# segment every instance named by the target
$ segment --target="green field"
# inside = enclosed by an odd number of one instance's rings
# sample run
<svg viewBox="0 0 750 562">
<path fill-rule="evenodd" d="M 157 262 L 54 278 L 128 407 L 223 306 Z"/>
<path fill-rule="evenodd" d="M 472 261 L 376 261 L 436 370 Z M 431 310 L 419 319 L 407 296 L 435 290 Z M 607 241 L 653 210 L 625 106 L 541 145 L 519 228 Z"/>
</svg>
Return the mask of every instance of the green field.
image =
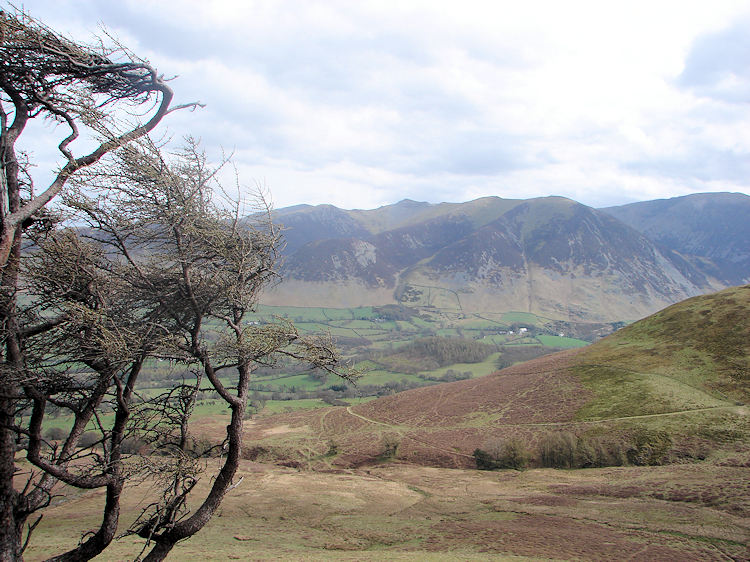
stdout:
<svg viewBox="0 0 750 562">
<path fill-rule="evenodd" d="M 355 365 L 363 372 L 354 386 L 331 375 L 324 377 L 306 371 L 304 366 L 280 367 L 270 374 L 259 373 L 254 377 L 251 389 L 265 402 L 264 413 L 324 405 L 320 393 L 334 387 L 336 398 L 350 400 L 356 397 L 383 395 L 405 389 L 457 378 L 474 378 L 497 371 L 496 363 L 503 349 L 513 346 L 528 348 L 563 349 L 588 345 L 588 341 L 559 335 L 560 325 L 554 325 L 547 319 L 523 312 L 487 313 L 479 314 L 450 311 L 445 312 L 432 308 L 379 307 L 337 308 L 268 306 L 260 305 L 248 320 L 264 324 L 282 318 L 293 321 L 302 334 L 328 334 L 333 337 L 345 361 Z M 463 363 L 419 368 L 419 361 L 404 362 L 401 369 L 394 361 L 381 362 L 379 357 L 397 352 L 417 339 L 434 336 L 477 341 L 496 348 L 485 360 L 475 363 Z M 196 411 L 198 415 L 211 412 L 211 406 L 201 401 Z M 166 367 L 159 365 L 162 374 L 166 373 Z M 164 389 L 151 389 L 152 394 Z"/>
<path fill-rule="evenodd" d="M 276 322 L 280 319 L 291 320 L 304 335 L 327 334 L 333 337 L 344 361 L 359 368 L 363 372 L 354 385 L 333 376 L 310 372 L 305 365 L 282 363 L 270 371 L 262 370 L 255 374 L 250 386 L 255 415 L 326 406 L 324 399 L 352 400 L 385 395 L 407 389 L 446 381 L 484 376 L 497 370 L 497 362 L 505 349 L 518 348 L 562 349 L 588 345 L 586 340 L 559 336 L 560 326 L 551 324 L 549 320 L 522 312 L 472 314 L 428 308 L 382 307 L 335 308 L 266 306 L 260 304 L 247 320 L 261 324 Z M 426 364 L 421 368 L 419 359 L 406 361 L 386 361 L 379 359 L 397 353 L 415 340 L 435 336 L 480 342 L 493 348 L 485 360 L 474 363 L 460 362 L 438 366 Z M 193 379 L 186 366 L 153 359 L 148 361 L 141 376 L 140 398 L 149 400 L 170 389 L 181 380 L 183 372 L 188 382 Z M 225 405 L 204 382 L 206 390 L 195 404 L 195 419 L 225 414 L 228 410 Z M 45 427 L 69 427 L 70 419 L 49 417 Z M 223 385 L 233 385 L 232 375 L 221 378 Z"/>
</svg>

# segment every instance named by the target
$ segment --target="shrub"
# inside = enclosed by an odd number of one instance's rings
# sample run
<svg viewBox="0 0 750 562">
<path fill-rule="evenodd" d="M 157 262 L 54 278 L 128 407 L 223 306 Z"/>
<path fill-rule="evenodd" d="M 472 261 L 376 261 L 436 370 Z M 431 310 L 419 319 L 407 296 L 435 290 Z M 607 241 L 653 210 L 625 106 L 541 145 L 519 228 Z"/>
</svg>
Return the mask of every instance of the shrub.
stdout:
<svg viewBox="0 0 750 562">
<path fill-rule="evenodd" d="M 396 457 L 400 443 L 398 437 L 394 435 L 387 434 L 382 437 L 382 452 L 377 456 L 378 460 L 383 461 L 392 459 Z"/>
<path fill-rule="evenodd" d="M 579 463 L 582 468 L 593 467 L 618 466 L 624 465 L 627 461 L 622 443 L 615 439 L 607 439 L 600 436 L 584 437 L 579 440 L 579 444 L 584 443 L 588 446 L 592 454 L 588 458 L 579 447 L 578 455 Z"/>
<path fill-rule="evenodd" d="M 100 437 L 97 433 L 89 431 L 90 432 L 84 432 L 80 437 L 78 442 L 78 446 L 82 448 L 87 448 L 92 447 L 100 441 Z"/>
<path fill-rule="evenodd" d="M 478 469 L 483 470 L 510 469 L 521 470 L 527 467 L 529 462 L 529 455 L 526 446 L 520 439 L 514 438 L 509 438 L 504 440 L 498 439 L 492 440 L 485 443 L 482 448 L 477 448 L 474 452 L 474 456 Z"/>
<path fill-rule="evenodd" d="M 622 443 L 612 439 L 608 439 L 602 436 L 585 436 L 579 437 L 569 432 L 557 432 L 548 434 L 541 441 L 539 447 L 539 454 L 540 462 L 543 467 L 558 468 L 583 468 L 613 466 L 620 466 L 626 463 L 626 459 Z"/>
<path fill-rule="evenodd" d="M 667 457 L 673 443 L 671 437 L 666 431 L 660 430 L 655 430 L 641 427 L 635 430 L 631 438 L 631 445 L 626 452 L 628 461 L 634 465 L 647 466 L 660 465 L 667 462 Z"/>
<path fill-rule="evenodd" d="M 146 449 L 147 445 L 146 441 L 141 438 L 137 436 L 132 436 L 126 438 L 122 440 L 121 447 L 121 452 L 124 454 L 137 454 L 142 452 Z"/>
<path fill-rule="evenodd" d="M 44 435 L 48 440 L 61 441 L 67 437 L 67 432 L 59 427 L 51 427 L 45 430 Z"/>
<path fill-rule="evenodd" d="M 557 432 L 546 435 L 539 444 L 539 456 L 542 467 L 561 468 L 575 468 L 577 465 L 576 459 L 578 446 L 578 440 L 576 436 L 569 432 Z"/>
<path fill-rule="evenodd" d="M 333 457 L 337 455 L 339 451 L 339 448 L 337 443 L 333 440 L 329 440 L 328 445 L 328 449 L 325 455 L 325 456 L 329 457 Z"/>
</svg>

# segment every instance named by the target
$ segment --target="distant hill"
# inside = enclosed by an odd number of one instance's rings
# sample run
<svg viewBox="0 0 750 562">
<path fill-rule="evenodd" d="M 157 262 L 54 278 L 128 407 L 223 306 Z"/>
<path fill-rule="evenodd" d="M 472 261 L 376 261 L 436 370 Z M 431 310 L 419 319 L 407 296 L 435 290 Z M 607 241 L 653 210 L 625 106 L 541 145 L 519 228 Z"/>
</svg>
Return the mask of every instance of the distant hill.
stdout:
<svg viewBox="0 0 750 562">
<path fill-rule="evenodd" d="M 687 297 L 722 288 L 734 274 L 725 273 L 718 261 L 652 241 L 648 236 L 615 217 L 611 208 L 604 212 L 561 197 L 514 200 L 488 197 L 465 203 L 426 204 L 407 200 L 377 209 L 346 211 L 329 205 L 292 207 L 275 211 L 276 221 L 284 225 L 287 244 L 283 274 L 284 282 L 267 295 L 266 303 L 303 306 L 316 305 L 338 307 L 399 303 L 461 311 L 522 311 L 568 321 L 607 321 L 634 320 Z M 741 272 L 744 262 L 737 262 L 735 270 Z"/>
<path fill-rule="evenodd" d="M 656 243 L 680 253 L 692 262 L 698 269 L 728 285 L 737 285 L 750 282 L 750 196 L 739 193 L 702 193 L 680 197 L 649 201 L 601 209 L 634 228 Z"/>
<path fill-rule="evenodd" d="M 268 447 L 294 448 L 335 441 L 338 464 L 357 463 L 375 459 L 389 443 L 398 442 L 398 458 L 416 463 L 449 466 L 471 466 L 473 450 L 493 439 L 518 438 L 533 451 L 548 435 L 561 433 L 600 443 L 624 443 L 625 448 L 662 448 L 654 462 L 668 460 L 697 460 L 713 455 L 738 455 L 750 464 L 750 413 L 746 404 L 750 399 L 750 284 L 709 295 L 691 298 L 635 323 L 584 349 L 558 353 L 520 364 L 488 376 L 407 391 L 348 408 L 337 408 L 262 418 L 253 423 L 249 436 Z M 286 428 L 280 437 L 278 427 Z"/>
</svg>

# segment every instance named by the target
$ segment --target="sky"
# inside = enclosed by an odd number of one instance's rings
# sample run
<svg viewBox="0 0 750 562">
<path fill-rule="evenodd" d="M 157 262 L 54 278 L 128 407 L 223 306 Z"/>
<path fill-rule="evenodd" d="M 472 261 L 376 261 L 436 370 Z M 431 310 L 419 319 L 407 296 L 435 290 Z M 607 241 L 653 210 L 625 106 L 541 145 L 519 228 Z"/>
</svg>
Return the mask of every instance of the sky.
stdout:
<svg viewBox="0 0 750 562">
<path fill-rule="evenodd" d="M 359 1 L 119 0 L 35 0 L 18 5 L 53 29 L 79 41 L 90 41 L 102 26 L 172 80 L 177 103 L 201 101 L 206 108 L 172 113 L 159 131 L 177 140 L 189 134 L 201 139 L 211 159 L 230 151 L 243 186 L 266 185 L 275 207 L 326 203 L 349 209 L 368 209 L 409 199 L 434 203 L 466 201 L 490 195 L 516 199 L 560 194 L 595 208 L 716 190 L 750 193 L 750 3 L 745 0 L 517 1 Z"/>
</svg>

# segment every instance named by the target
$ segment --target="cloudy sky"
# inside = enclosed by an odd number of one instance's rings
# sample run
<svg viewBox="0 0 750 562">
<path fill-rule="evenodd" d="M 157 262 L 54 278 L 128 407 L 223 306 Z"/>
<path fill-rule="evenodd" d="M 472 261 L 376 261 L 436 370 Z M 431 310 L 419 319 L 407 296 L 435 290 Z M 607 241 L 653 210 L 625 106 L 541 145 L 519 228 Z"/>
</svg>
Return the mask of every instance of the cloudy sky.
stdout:
<svg viewBox="0 0 750 562">
<path fill-rule="evenodd" d="M 372 208 L 407 198 L 428 202 L 464 201 L 491 194 L 511 199 L 560 194 L 595 207 L 709 191 L 737 191 L 750 194 L 750 4 L 745 0 L 564 1 L 305 1 L 175 0 L 171 2 L 87 0 L 31 0 L 22 7 L 49 26 L 78 40 L 90 40 L 100 23 L 166 75 L 178 75 L 172 83 L 178 102 L 199 100 L 207 105 L 203 110 L 169 115 L 168 132 L 176 138 L 189 133 L 201 138 L 212 156 L 231 149 L 243 184 L 266 183 L 277 208 L 300 203 L 331 203 L 344 208 Z"/>
</svg>

